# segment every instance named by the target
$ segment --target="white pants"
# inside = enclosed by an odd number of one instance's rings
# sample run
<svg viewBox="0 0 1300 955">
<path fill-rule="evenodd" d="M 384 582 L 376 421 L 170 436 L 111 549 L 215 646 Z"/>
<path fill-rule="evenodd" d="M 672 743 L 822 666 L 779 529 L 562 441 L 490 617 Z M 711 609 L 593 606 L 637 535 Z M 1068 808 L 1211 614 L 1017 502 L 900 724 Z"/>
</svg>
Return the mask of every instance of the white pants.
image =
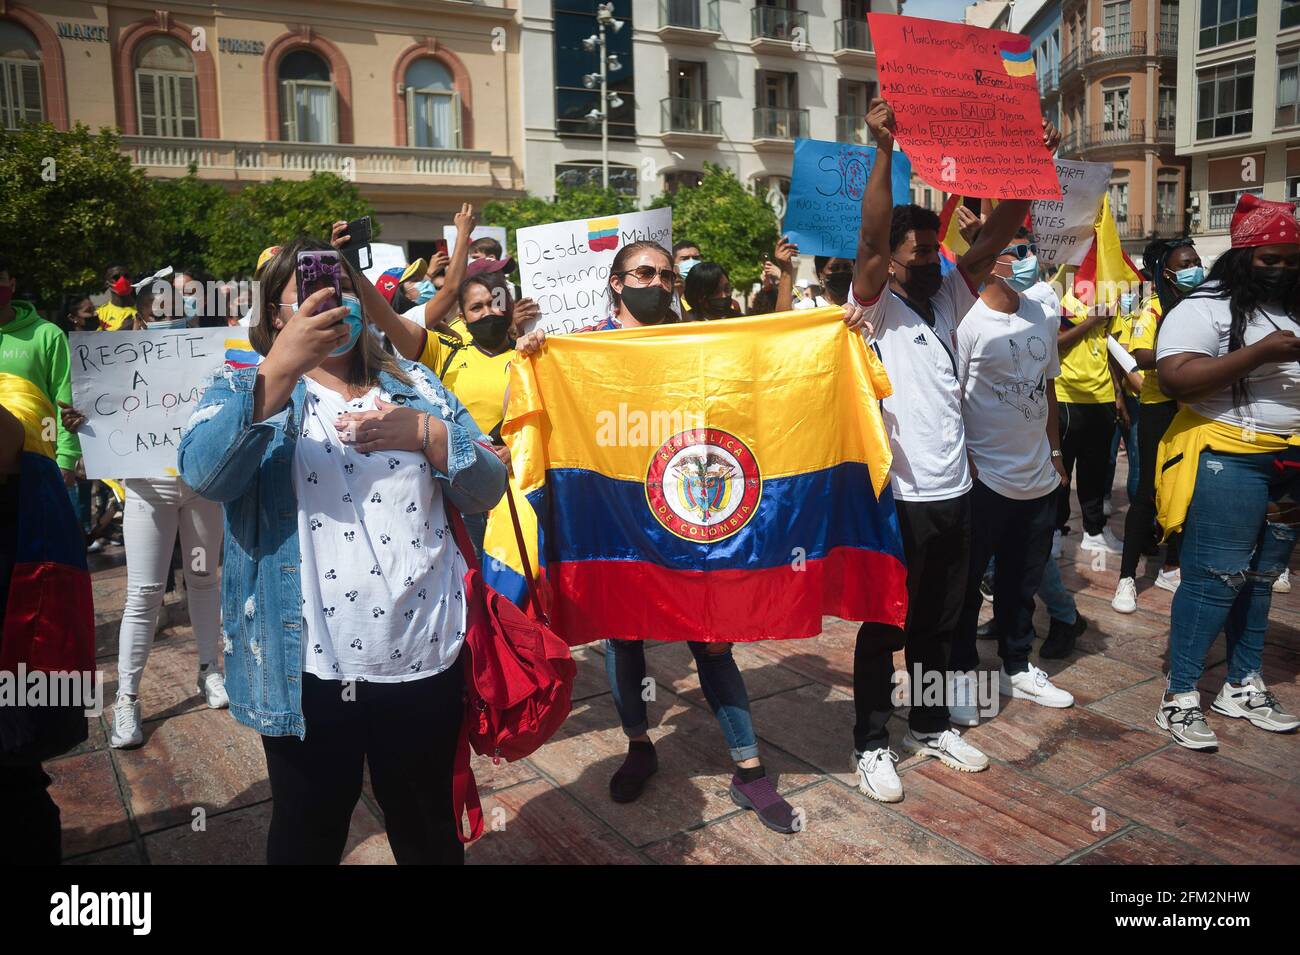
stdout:
<svg viewBox="0 0 1300 955">
<path fill-rule="evenodd" d="M 219 567 L 223 530 L 222 505 L 199 496 L 180 478 L 155 480 L 135 479 L 126 481 L 123 532 L 127 563 L 127 590 L 119 637 L 119 693 L 137 695 L 142 672 L 153 642 L 177 534 L 179 530 L 190 619 L 196 637 L 199 666 L 216 664 L 220 634 L 220 604 Z"/>
</svg>

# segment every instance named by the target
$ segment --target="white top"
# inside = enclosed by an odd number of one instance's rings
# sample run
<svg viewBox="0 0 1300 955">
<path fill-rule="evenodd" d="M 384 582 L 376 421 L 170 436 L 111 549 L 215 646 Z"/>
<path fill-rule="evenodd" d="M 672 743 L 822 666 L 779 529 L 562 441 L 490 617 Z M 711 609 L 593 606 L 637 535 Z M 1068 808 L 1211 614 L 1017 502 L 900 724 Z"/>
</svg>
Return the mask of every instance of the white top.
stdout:
<svg viewBox="0 0 1300 955">
<path fill-rule="evenodd" d="M 427 303 L 423 303 L 412 307 L 401 313 L 401 317 L 413 323 L 421 328 L 425 328 L 424 312 Z"/>
<path fill-rule="evenodd" d="M 793 304 L 793 309 L 799 310 L 823 307 L 833 304 L 820 295 L 809 298 L 800 297 Z"/>
<path fill-rule="evenodd" d="M 377 397 L 390 399 L 377 388 L 353 402 L 307 378 L 307 400 L 293 464 L 293 485 L 297 497 L 304 627 L 304 671 L 323 679 L 398 683 L 436 674 L 454 663 L 465 635 L 464 564 L 445 516 L 441 494 L 424 454 L 399 450 L 361 454 L 341 441 L 333 422 L 342 412 L 375 410 Z"/>
<path fill-rule="evenodd" d="M 908 501 L 948 500 L 968 492 L 972 485 L 965 446 L 960 382 L 957 371 L 957 325 L 976 299 L 960 269 L 949 272 L 932 301 L 934 327 L 886 285 L 874 303 L 866 305 L 876 336 L 867 342 L 877 348 L 894 390 L 882 403 L 882 416 L 892 447 L 891 485 L 896 499 Z M 858 304 L 851 288 L 848 301 Z"/>
<path fill-rule="evenodd" d="M 1051 449 L 1046 429 L 1049 393 L 1059 372 L 1057 337 L 1059 319 L 1036 301 L 1022 294 L 1016 313 L 997 312 L 978 299 L 958 327 L 958 364 L 963 390 L 963 414 L 967 448 L 977 470 L 977 479 L 1000 496 L 1018 500 L 1038 499 L 1058 488 L 1060 479 L 1051 461 Z"/>
<path fill-rule="evenodd" d="M 1054 318 L 1059 322 L 1061 311 L 1061 302 L 1052 285 L 1048 282 L 1040 280 L 1020 295 L 1039 303 Z"/>
<path fill-rule="evenodd" d="M 1300 362 L 1264 364 L 1252 370 L 1247 377 L 1249 400 L 1244 406 L 1235 406 L 1231 386 L 1201 401 L 1187 403 L 1195 412 L 1206 418 L 1273 434 L 1289 435 L 1300 431 Z M 1217 357 L 1227 354 L 1231 316 L 1229 300 L 1205 297 L 1201 290 L 1213 290 L 1218 283 L 1207 283 L 1192 296 L 1182 300 L 1161 322 L 1157 344 L 1157 361 L 1175 354 L 1191 353 Z M 1260 308 L 1248 321 L 1244 333 L 1244 345 L 1253 344 L 1276 330 L 1290 331 L 1300 335 L 1300 325 L 1280 310 Z"/>
</svg>

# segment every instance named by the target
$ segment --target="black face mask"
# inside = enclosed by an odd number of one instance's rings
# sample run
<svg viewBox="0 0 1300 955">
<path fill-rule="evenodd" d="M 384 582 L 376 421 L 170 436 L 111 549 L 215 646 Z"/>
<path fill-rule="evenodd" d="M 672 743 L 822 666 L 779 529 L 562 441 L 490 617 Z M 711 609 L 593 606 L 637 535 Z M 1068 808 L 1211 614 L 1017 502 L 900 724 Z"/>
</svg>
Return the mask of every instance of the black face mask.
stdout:
<svg viewBox="0 0 1300 955">
<path fill-rule="evenodd" d="M 853 273 L 847 270 L 826 273 L 823 284 L 836 300 L 846 301 L 852 283 Z"/>
<path fill-rule="evenodd" d="M 643 325 L 656 325 L 665 321 L 671 313 L 673 292 L 656 285 L 645 287 L 625 286 L 621 294 L 621 301 L 636 320 Z"/>
<path fill-rule="evenodd" d="M 466 326 L 472 338 L 476 344 L 488 350 L 496 350 L 505 344 L 510 320 L 508 315 L 488 314 L 472 322 L 468 322 Z"/>
<path fill-rule="evenodd" d="M 1252 279 L 1258 290 L 1259 299 L 1262 303 L 1282 305 L 1289 303 L 1296 293 L 1297 283 L 1300 278 L 1300 270 L 1288 268 L 1264 268 L 1254 267 L 1252 271 Z"/>
<path fill-rule="evenodd" d="M 908 281 L 901 283 L 908 299 L 916 303 L 927 303 L 938 291 L 942 284 L 942 275 L 939 263 L 927 264 L 929 265 L 908 266 Z"/>
<path fill-rule="evenodd" d="M 707 319 L 729 318 L 735 314 L 734 302 L 729 296 L 714 296 L 703 301 L 701 310 Z"/>
</svg>

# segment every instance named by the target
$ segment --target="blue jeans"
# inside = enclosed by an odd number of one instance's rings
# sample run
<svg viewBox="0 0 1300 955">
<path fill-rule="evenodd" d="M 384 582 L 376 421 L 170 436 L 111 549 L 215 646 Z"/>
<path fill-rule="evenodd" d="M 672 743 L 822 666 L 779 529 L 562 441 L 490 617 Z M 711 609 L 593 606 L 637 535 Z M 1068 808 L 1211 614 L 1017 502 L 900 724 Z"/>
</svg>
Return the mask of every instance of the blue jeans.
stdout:
<svg viewBox="0 0 1300 955">
<path fill-rule="evenodd" d="M 1136 499 L 1138 493 L 1139 473 L 1139 453 L 1138 422 L 1140 402 L 1138 397 L 1125 394 L 1125 404 L 1130 420 L 1130 427 L 1125 429 L 1121 422 L 1117 422 L 1111 445 L 1105 497 L 1109 498 L 1113 486 L 1121 437 L 1124 443 L 1128 460 L 1128 471 L 1126 485 L 1127 496 L 1130 502 Z"/>
<path fill-rule="evenodd" d="M 1037 593 L 1038 598 L 1043 602 L 1051 620 L 1059 621 L 1068 625 L 1074 624 L 1078 618 L 1076 602 L 1064 586 L 1057 560 L 1049 558 L 1044 570 Z"/>
<path fill-rule="evenodd" d="M 737 762 L 757 757 L 758 751 L 745 684 L 729 647 L 725 652 L 710 652 L 710 643 L 689 641 L 688 645 L 695 659 L 702 691 L 715 715 L 726 739 L 732 759 Z M 646 670 L 643 641 L 630 640 L 606 640 L 605 663 L 614 701 L 626 734 L 630 739 L 643 735 L 648 731 L 646 699 L 643 695 Z"/>
<path fill-rule="evenodd" d="M 1206 654 L 1221 630 L 1227 636 L 1228 680 L 1238 686 L 1249 674 L 1259 672 L 1273 583 L 1287 565 L 1296 543 L 1296 529 L 1267 521 L 1268 501 L 1287 495 L 1295 488 L 1294 468 L 1279 472 L 1276 460 L 1300 461 L 1296 448 L 1281 453 L 1231 454 L 1206 450 L 1201 454 L 1195 488 L 1186 519 L 1181 555 L 1182 579 L 1171 608 L 1169 693 L 1193 691 L 1203 671 Z"/>
</svg>

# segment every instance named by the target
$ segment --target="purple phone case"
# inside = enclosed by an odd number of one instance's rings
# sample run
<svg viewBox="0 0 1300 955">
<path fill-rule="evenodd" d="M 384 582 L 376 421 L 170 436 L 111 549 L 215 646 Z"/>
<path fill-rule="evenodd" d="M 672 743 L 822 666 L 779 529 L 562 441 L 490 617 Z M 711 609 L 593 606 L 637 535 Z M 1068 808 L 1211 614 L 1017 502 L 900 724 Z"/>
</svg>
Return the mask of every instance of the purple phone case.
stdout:
<svg viewBox="0 0 1300 955">
<path fill-rule="evenodd" d="M 298 303 L 300 307 L 311 294 L 323 288 L 331 288 L 333 292 L 333 300 L 322 303 L 317 311 L 324 311 L 341 306 L 341 265 L 338 251 L 301 251 L 297 258 L 297 271 Z"/>
</svg>

